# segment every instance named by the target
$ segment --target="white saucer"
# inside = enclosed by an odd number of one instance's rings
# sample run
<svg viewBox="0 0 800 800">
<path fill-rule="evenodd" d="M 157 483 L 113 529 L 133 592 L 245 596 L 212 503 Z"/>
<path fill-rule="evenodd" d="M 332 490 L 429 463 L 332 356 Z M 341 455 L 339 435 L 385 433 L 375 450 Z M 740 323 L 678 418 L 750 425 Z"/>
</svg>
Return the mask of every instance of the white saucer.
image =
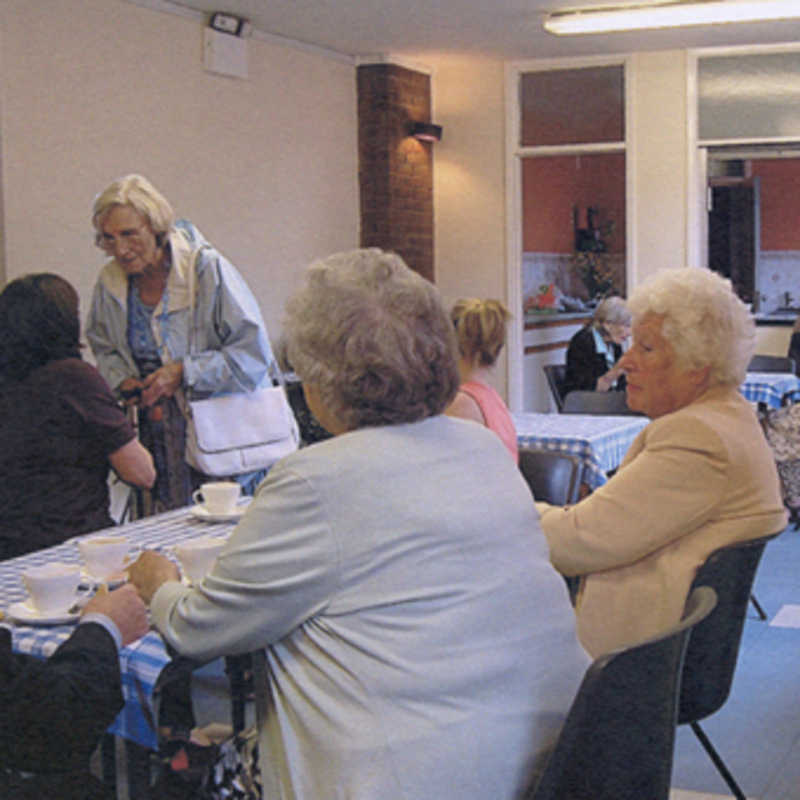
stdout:
<svg viewBox="0 0 800 800">
<path fill-rule="evenodd" d="M 27 600 L 10 605 L 6 610 L 9 617 L 15 621 L 23 624 L 32 625 L 60 625 L 69 624 L 77 621 L 80 615 L 79 612 L 63 611 L 65 612 L 43 614 L 35 609 Z"/>
<path fill-rule="evenodd" d="M 227 513 L 211 513 L 202 505 L 194 505 L 189 510 L 191 515 L 198 519 L 210 522 L 219 522 L 238 521 L 244 514 L 247 509 L 248 503 L 239 505 L 233 512 Z"/>
</svg>

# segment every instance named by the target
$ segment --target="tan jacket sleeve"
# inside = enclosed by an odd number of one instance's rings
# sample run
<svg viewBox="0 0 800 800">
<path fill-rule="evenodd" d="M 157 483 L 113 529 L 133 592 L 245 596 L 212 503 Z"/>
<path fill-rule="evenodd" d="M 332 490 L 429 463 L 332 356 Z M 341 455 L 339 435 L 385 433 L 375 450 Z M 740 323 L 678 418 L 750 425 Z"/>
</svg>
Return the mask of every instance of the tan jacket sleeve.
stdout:
<svg viewBox="0 0 800 800">
<path fill-rule="evenodd" d="M 630 564 L 699 527 L 711 517 L 724 495 L 728 479 L 729 457 L 725 446 L 716 432 L 700 420 L 688 418 L 676 425 L 667 420 L 653 422 L 638 435 L 615 477 L 578 504 L 565 508 L 537 504 L 554 566 L 564 575 L 579 575 L 598 572 Z"/>
</svg>

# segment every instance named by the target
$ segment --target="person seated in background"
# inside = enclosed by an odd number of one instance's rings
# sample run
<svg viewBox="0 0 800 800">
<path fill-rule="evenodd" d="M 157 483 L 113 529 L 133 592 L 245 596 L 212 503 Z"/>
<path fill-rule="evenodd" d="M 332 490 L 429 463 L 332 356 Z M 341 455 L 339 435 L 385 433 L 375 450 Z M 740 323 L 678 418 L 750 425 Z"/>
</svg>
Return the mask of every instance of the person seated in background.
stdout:
<svg viewBox="0 0 800 800">
<path fill-rule="evenodd" d="M 511 316 L 509 311 L 499 300 L 459 299 L 451 309 L 451 319 L 455 328 L 459 354 L 458 367 L 461 382 L 456 396 L 446 411 L 448 415 L 476 421 L 492 430 L 499 436 L 514 458 L 518 462 L 518 449 L 516 431 L 509 411 L 499 394 L 489 383 L 489 375 L 506 340 L 506 324 Z"/>
<path fill-rule="evenodd" d="M 133 586 L 127 585 L 113 592 L 97 593 L 85 606 L 79 623 L 69 638 L 46 660 L 12 652 L 11 630 L 0 625 L 0 797 L 17 800 L 40 799 L 47 796 L 61 800 L 89 800 L 115 797 L 112 787 L 104 787 L 89 771 L 89 760 L 102 735 L 123 706 L 118 649 L 143 636 L 148 630 L 147 609 Z"/>
<path fill-rule="evenodd" d="M 564 395 L 571 391 L 594 391 L 625 390 L 625 376 L 619 364 L 624 345 L 630 335 L 631 315 L 622 297 L 607 297 L 599 303 L 590 323 L 582 328 L 572 337 L 567 350 Z"/>
<path fill-rule="evenodd" d="M 135 431 L 97 370 L 81 360 L 78 292 L 64 279 L 54 274 L 41 273 L 15 279 L 0 292 L 0 503 L 0 560 L 58 544 L 70 537 L 112 525 L 107 479 L 110 465 L 122 480 L 139 487 L 151 487 L 156 477 L 152 458 L 136 437 Z"/>
<path fill-rule="evenodd" d="M 129 571 L 164 639 L 181 654 L 202 659 L 266 648 L 266 676 L 254 687 L 271 705 L 260 725 L 260 766 L 266 797 L 431 800 L 510 800 L 519 796 L 554 743 L 589 661 L 579 644 L 564 580 L 551 568 L 527 485 L 497 436 L 485 427 L 443 415 L 459 383 L 454 329 L 436 288 L 394 255 L 368 248 L 334 255 L 310 265 L 302 286 L 288 302 L 284 325 L 290 361 L 302 383 L 310 410 L 334 437 L 286 456 L 271 469 L 209 574 L 194 589 L 183 585 L 174 563 L 160 554 L 146 550 Z"/>
<path fill-rule="evenodd" d="M 738 391 L 755 346 L 755 324 L 747 308 L 735 295 L 728 280 L 705 268 L 665 269 L 636 289 L 628 303 L 633 315 L 633 344 L 619 363 L 627 375 L 627 401 L 630 409 L 643 412 L 653 420 L 635 439 L 614 477 L 574 506 L 561 508 L 537 502 L 553 565 L 566 576 L 581 576 L 576 608 L 580 640 L 593 656 L 641 641 L 678 622 L 695 573 L 713 551 L 726 545 L 779 532 L 787 524 L 775 463 L 753 408 Z"/>
</svg>

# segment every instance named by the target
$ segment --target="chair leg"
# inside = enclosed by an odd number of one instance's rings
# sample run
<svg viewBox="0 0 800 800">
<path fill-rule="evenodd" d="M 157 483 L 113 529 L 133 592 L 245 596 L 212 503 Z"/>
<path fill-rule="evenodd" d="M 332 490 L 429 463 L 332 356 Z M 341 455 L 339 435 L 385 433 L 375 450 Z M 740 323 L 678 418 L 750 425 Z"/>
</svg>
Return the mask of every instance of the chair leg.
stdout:
<svg viewBox="0 0 800 800">
<path fill-rule="evenodd" d="M 691 722 L 690 726 L 735 797 L 739 800 L 748 800 L 729 771 L 721 758 L 700 726 L 698 722 Z"/>
<path fill-rule="evenodd" d="M 767 619 L 767 616 L 754 594 L 751 594 L 750 597 L 751 602 L 759 616 L 762 621 Z"/>
</svg>

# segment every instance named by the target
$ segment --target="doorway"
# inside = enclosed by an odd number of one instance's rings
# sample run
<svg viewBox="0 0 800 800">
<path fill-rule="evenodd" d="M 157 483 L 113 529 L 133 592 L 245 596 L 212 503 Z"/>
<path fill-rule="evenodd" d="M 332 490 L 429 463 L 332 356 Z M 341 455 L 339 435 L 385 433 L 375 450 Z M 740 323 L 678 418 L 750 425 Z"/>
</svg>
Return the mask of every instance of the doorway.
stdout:
<svg viewBox="0 0 800 800">
<path fill-rule="evenodd" d="M 742 300 L 751 304 L 755 314 L 768 315 L 782 310 L 800 307 L 800 214 L 800 145 L 787 143 L 780 145 L 747 145 L 708 148 L 706 170 L 707 214 L 706 251 L 708 267 L 729 278 Z"/>
<path fill-rule="evenodd" d="M 760 178 L 723 179 L 711 177 L 709 181 L 708 244 L 708 267 L 730 279 L 737 294 L 745 303 L 754 303 L 754 299 L 760 249 Z"/>
</svg>

